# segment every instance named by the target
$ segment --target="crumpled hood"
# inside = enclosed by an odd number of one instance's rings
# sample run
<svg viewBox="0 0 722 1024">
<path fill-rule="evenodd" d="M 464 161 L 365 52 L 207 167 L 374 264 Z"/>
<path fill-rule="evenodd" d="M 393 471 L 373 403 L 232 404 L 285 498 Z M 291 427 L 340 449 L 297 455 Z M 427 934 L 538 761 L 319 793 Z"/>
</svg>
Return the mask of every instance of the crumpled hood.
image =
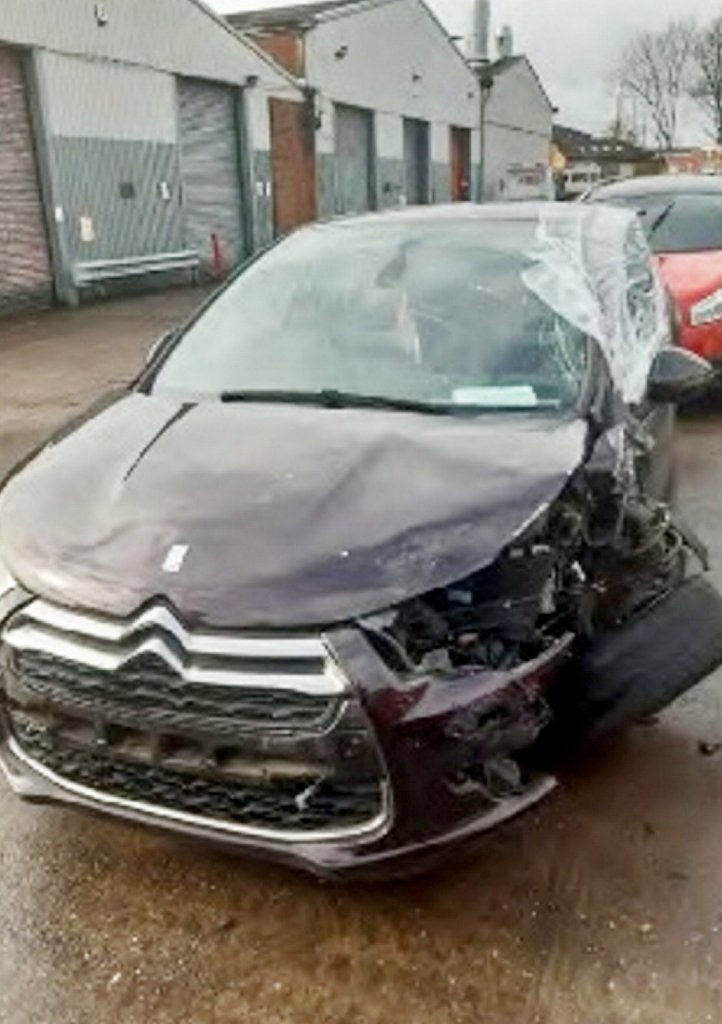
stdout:
<svg viewBox="0 0 722 1024">
<path fill-rule="evenodd" d="M 0 497 L 0 555 L 26 589 L 60 602 L 125 617 L 156 596 L 169 600 L 190 627 L 289 627 L 345 621 L 454 582 L 487 565 L 542 504 L 555 498 L 583 457 L 587 426 L 580 420 L 556 423 L 543 416 L 500 415 L 468 420 L 369 410 L 331 410 L 285 405 L 225 405 L 213 402 L 182 406 L 170 399 L 134 394 L 123 398 L 48 448 L 11 480 Z M 173 545 L 189 546 L 181 570 L 173 575 L 163 568 Z"/>
</svg>

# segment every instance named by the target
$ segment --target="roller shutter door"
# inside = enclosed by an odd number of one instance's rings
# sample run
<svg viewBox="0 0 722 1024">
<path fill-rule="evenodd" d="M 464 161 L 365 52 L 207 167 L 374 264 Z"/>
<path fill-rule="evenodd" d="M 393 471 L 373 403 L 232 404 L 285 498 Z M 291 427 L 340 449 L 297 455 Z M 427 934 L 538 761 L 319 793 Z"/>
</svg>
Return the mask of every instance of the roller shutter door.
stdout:
<svg viewBox="0 0 722 1024">
<path fill-rule="evenodd" d="M 28 107 L 20 58 L 14 51 L 0 46 L 0 314 L 11 310 L 50 305 L 52 298 L 52 273 Z"/>
<path fill-rule="evenodd" d="M 373 118 L 369 110 L 338 104 L 335 109 L 336 159 L 336 211 L 341 214 L 363 213 L 373 207 L 373 175 L 374 151 Z"/>
<path fill-rule="evenodd" d="M 236 113 L 236 94 L 232 88 L 196 80 L 179 80 L 181 158 L 186 245 L 199 252 L 203 272 L 212 276 L 219 268 L 228 273 L 248 252 L 244 231 L 241 161 Z"/>
</svg>

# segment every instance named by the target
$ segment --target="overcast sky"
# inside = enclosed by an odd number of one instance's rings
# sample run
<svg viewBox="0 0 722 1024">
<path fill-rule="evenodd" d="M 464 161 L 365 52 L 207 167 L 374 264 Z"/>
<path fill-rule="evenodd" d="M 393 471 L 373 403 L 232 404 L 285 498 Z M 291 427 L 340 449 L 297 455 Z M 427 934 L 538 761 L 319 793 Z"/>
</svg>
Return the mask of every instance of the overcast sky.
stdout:
<svg viewBox="0 0 722 1024">
<path fill-rule="evenodd" d="M 662 24 L 670 17 L 692 15 L 702 19 L 722 13 L 722 0 L 492 0 L 495 29 L 508 22 L 514 28 L 516 52 L 526 52 L 534 63 L 553 101 L 560 109 L 558 121 L 592 131 L 602 131 L 612 120 L 614 112 L 613 92 L 610 81 L 619 52 L 638 29 Z M 470 19 L 471 0 L 428 0 L 452 34 L 464 34 Z M 278 6 L 280 0 L 210 0 L 220 11 Z"/>
</svg>

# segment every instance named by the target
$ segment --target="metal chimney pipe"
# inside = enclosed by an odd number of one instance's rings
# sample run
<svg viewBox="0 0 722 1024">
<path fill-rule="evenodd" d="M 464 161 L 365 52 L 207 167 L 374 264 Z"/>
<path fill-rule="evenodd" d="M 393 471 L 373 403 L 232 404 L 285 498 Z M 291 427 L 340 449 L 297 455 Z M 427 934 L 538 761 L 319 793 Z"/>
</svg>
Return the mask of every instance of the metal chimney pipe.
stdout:
<svg viewBox="0 0 722 1024">
<path fill-rule="evenodd" d="M 508 58 L 514 56 L 514 39 L 512 27 L 508 25 L 504 25 L 499 36 L 497 41 L 499 58 Z"/>
<path fill-rule="evenodd" d="M 489 54 L 489 40 L 491 15 L 490 0 L 473 0 L 473 20 L 469 43 L 468 61 L 473 65 L 478 65 L 488 60 Z"/>
</svg>

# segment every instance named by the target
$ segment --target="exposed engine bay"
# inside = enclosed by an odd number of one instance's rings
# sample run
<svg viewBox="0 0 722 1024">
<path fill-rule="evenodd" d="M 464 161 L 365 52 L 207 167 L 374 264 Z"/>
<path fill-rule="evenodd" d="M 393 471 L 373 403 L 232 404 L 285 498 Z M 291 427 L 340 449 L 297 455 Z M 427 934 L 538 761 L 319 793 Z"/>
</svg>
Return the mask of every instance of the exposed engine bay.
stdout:
<svg viewBox="0 0 722 1024">
<path fill-rule="evenodd" d="M 668 505 L 646 496 L 631 475 L 618 475 L 589 463 L 574 476 L 557 501 L 543 512 L 484 570 L 453 586 L 407 603 L 389 622 L 374 630 L 375 639 L 398 670 L 411 673 L 448 671 L 464 667 L 477 667 L 508 672 L 540 655 L 568 632 L 590 641 L 598 631 L 623 624 L 684 580 L 694 558 L 706 563 L 705 549 L 685 528 L 677 524 Z"/>
<path fill-rule="evenodd" d="M 698 570 L 707 568 L 705 547 L 674 518 L 670 505 L 651 498 L 638 481 L 634 443 L 619 430 L 612 438 L 606 437 L 569 482 L 557 500 L 544 509 L 507 546 L 492 565 L 457 584 L 409 602 L 388 619 L 363 623 L 380 656 L 413 686 L 426 679 L 427 692 L 409 719 L 438 716 L 441 737 L 457 739 L 451 763 L 441 766 L 448 790 L 459 798 L 477 792 L 493 803 L 528 788 L 537 768 L 572 750 L 594 731 L 627 724 L 664 707 L 711 670 L 722 652 L 722 642 L 713 635 L 722 625 L 722 606 Z M 710 621 L 708 642 L 693 652 L 686 650 L 685 627 L 693 617 Z M 470 697 L 467 706 L 444 717 L 446 699 L 453 703 L 467 687 Z"/>
</svg>

